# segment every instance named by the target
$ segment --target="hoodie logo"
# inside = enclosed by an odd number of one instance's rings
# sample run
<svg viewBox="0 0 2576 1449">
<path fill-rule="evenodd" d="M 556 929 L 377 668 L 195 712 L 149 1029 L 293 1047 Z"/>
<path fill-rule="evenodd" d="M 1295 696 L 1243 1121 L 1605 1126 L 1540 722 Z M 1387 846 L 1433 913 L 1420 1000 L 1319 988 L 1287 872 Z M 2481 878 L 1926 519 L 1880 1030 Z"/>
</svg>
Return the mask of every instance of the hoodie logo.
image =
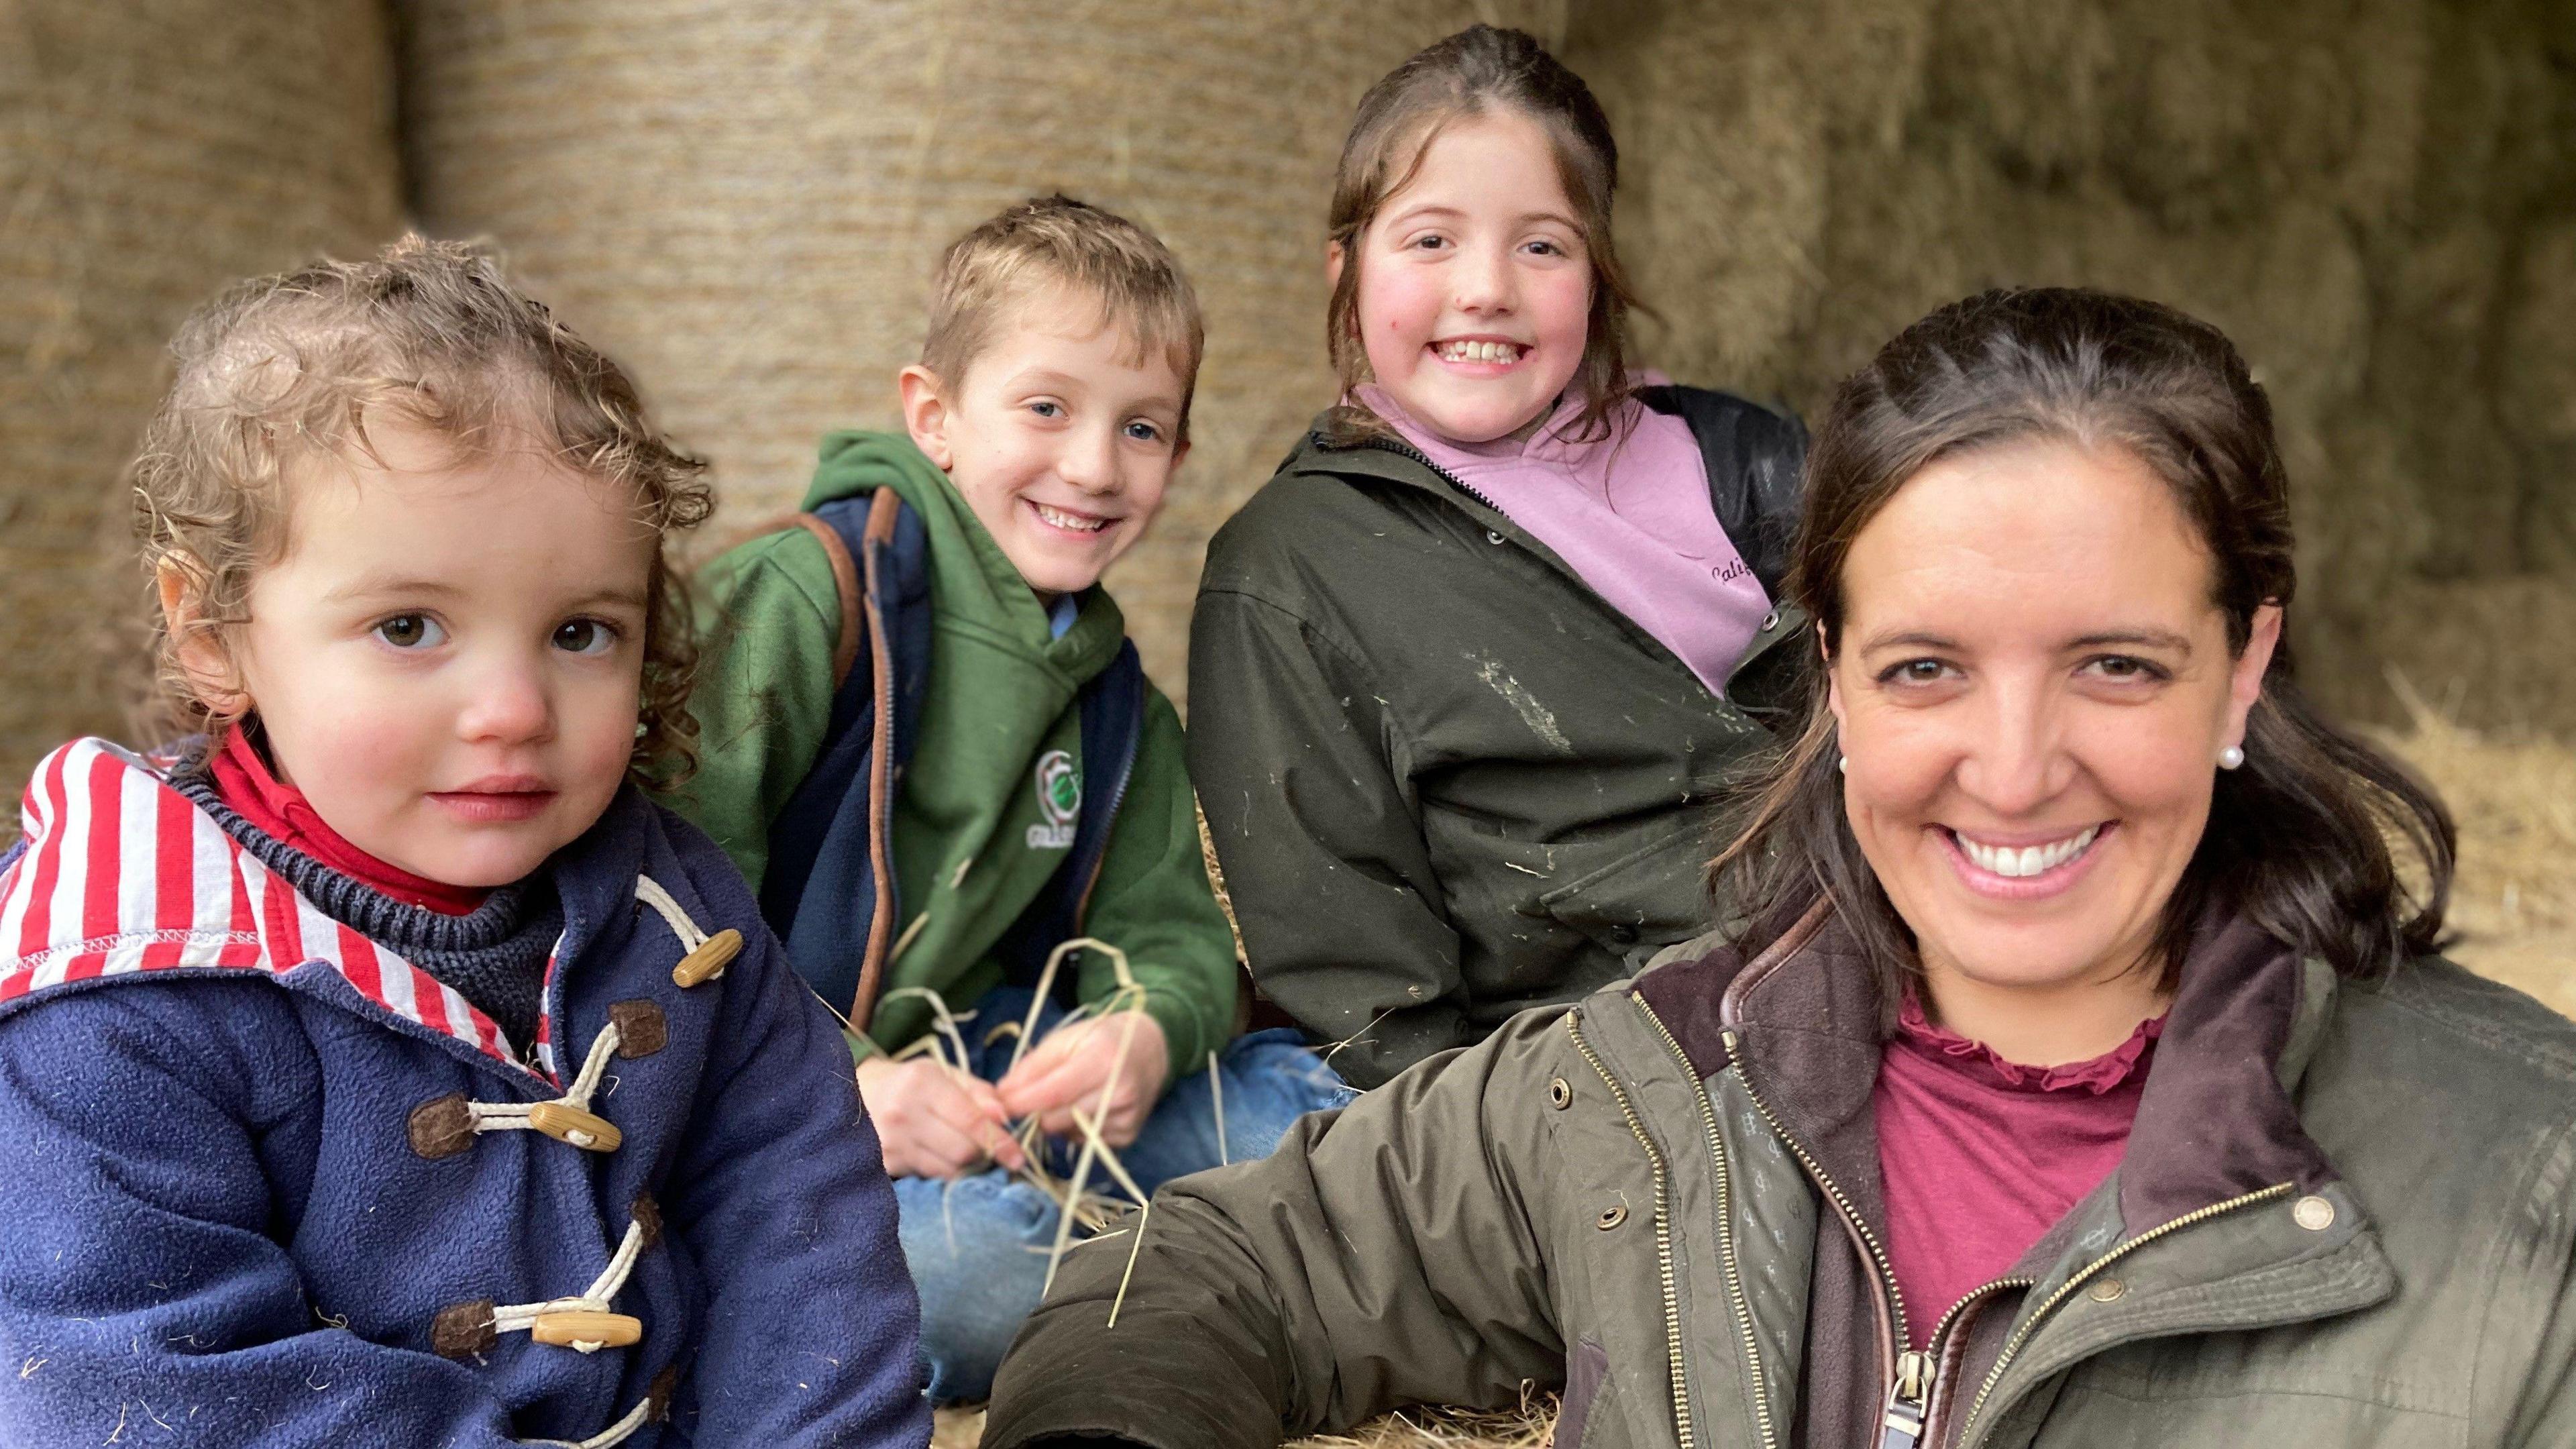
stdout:
<svg viewBox="0 0 2576 1449">
<path fill-rule="evenodd" d="M 1026 836 L 1028 848 L 1042 850 L 1066 850 L 1073 845 L 1081 801 L 1081 784 L 1078 766 L 1066 750 L 1048 750 L 1039 760 L 1035 774 L 1036 790 L 1043 823 L 1029 826 Z"/>
</svg>

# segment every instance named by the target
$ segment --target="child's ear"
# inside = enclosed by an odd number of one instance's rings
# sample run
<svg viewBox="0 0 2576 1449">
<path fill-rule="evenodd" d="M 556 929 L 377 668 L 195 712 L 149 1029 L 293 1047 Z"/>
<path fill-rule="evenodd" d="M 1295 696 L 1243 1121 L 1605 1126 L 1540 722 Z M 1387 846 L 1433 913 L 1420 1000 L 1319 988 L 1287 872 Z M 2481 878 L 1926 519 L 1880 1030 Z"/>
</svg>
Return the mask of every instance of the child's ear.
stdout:
<svg viewBox="0 0 2576 1449">
<path fill-rule="evenodd" d="M 173 654 L 192 694 L 211 715 L 226 719 L 239 718 L 249 713 L 250 702 L 234 662 L 211 621 L 207 618 L 202 576 L 186 562 L 174 557 L 164 557 L 155 570 L 155 584 L 165 626 L 173 645 Z"/>
<path fill-rule="evenodd" d="M 941 380 L 926 367 L 916 364 L 903 368 L 897 380 L 907 432 L 916 445 L 935 466 L 946 472 L 953 466 L 953 456 L 947 436 L 952 411 L 943 395 Z"/>
</svg>

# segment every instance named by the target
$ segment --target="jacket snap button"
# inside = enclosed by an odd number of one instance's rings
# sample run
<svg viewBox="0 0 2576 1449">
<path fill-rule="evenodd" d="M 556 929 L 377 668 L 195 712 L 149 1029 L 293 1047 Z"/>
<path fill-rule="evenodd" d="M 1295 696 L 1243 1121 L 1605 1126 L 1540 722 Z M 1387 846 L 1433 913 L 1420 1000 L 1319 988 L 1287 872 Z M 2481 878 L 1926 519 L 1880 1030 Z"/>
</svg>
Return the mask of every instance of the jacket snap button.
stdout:
<svg viewBox="0 0 2576 1449">
<path fill-rule="evenodd" d="M 2116 1277 L 2103 1277 L 2095 1281 L 2086 1292 L 2093 1301 L 2103 1303 L 2113 1302 L 2124 1296 L 2127 1290 L 2124 1282 Z"/>
<path fill-rule="evenodd" d="M 1572 1094 L 1570 1084 L 1562 1077 L 1551 1078 L 1549 1086 L 1549 1097 L 1552 1105 L 1559 1110 L 1564 1110 L 1570 1105 Z"/>
<path fill-rule="evenodd" d="M 1596 1224 L 1597 1228 L 1602 1231 L 1610 1231 L 1621 1225 L 1628 1217 L 1628 1209 L 1624 1204 L 1610 1208 L 1601 1213 Z"/>
<path fill-rule="evenodd" d="M 743 947 L 743 938 L 738 930 L 726 928 L 707 938 L 705 942 L 689 954 L 672 970 L 674 983 L 685 989 L 719 977 Z"/>
<path fill-rule="evenodd" d="M 1500 545 L 1506 542 L 1505 537 L 1496 530 L 1488 530 L 1486 536 L 1489 544 Z"/>
<path fill-rule="evenodd" d="M 1632 944 L 1638 939 L 1639 931 L 1635 926 L 1624 923 L 1612 925 L 1608 934 L 1613 943 L 1623 946 Z"/>
<path fill-rule="evenodd" d="M 2336 1215 L 2335 1206 L 2323 1196 L 2310 1195 L 2299 1198 L 2293 1207 L 2293 1219 L 2301 1228 L 2311 1231 L 2322 1231 L 2333 1225 Z"/>
</svg>

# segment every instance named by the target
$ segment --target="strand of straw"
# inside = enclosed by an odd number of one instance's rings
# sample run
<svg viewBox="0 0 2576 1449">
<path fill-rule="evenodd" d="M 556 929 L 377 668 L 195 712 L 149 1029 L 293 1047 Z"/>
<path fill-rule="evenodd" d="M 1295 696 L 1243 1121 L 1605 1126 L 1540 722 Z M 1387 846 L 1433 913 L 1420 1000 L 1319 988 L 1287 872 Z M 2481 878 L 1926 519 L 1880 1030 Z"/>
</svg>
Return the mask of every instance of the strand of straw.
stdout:
<svg viewBox="0 0 2576 1449">
<path fill-rule="evenodd" d="M 1142 1008 L 1136 1015 L 1131 1015 L 1124 1025 L 1121 1044 L 1099 1098 L 1104 1105 L 1114 1098 Z M 1097 1131 L 1086 1129 L 1073 1180 L 1073 1191 L 1077 1196 L 1087 1181 L 1091 1166 L 1104 1146 Z M 1071 1212 L 1061 1214 L 1042 1292 L 1049 1291 L 1064 1252 L 1069 1245 L 1073 1222 Z M 1141 993 L 1128 974 L 1123 952 L 1117 952 L 1115 958 L 1122 982 L 1121 996 L 1132 990 Z M 1085 1121 L 1077 1106 L 1073 1114 L 1078 1125 Z M 1065 951 L 1060 947 L 1050 959 L 1050 967 Z M 1124 1171 L 1121 1167 L 1115 1170 L 1124 1179 Z"/>
<path fill-rule="evenodd" d="M 1211 1049 L 1208 1055 L 1208 1073 L 1213 1101 L 1215 1128 L 1221 1166 L 1230 1165 L 1226 1136 L 1226 1121 L 1222 1085 L 1217 1052 Z"/>
</svg>

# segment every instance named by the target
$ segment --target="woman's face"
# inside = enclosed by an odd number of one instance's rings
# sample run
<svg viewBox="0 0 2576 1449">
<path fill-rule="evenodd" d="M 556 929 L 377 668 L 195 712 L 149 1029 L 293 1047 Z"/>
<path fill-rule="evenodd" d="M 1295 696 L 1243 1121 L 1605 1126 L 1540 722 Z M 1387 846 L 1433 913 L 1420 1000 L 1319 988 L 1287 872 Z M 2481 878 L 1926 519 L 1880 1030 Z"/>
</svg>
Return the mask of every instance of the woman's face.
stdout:
<svg viewBox="0 0 2576 1449">
<path fill-rule="evenodd" d="M 2261 609 L 2245 653 L 2231 656 L 2224 615 L 2213 601 L 2212 560 L 2168 487 L 2127 452 L 2032 440 L 1942 460 L 1916 474 L 1857 535 L 1843 570 L 1847 620 L 1828 675 L 1845 767 L 1846 814 L 1868 861 L 1916 939 L 1935 986 L 1949 973 L 1988 988 L 2058 988 L 2109 979 L 2140 962 L 2207 820 L 2220 751 L 2239 743 L 2279 631 L 2279 609 Z"/>
</svg>

